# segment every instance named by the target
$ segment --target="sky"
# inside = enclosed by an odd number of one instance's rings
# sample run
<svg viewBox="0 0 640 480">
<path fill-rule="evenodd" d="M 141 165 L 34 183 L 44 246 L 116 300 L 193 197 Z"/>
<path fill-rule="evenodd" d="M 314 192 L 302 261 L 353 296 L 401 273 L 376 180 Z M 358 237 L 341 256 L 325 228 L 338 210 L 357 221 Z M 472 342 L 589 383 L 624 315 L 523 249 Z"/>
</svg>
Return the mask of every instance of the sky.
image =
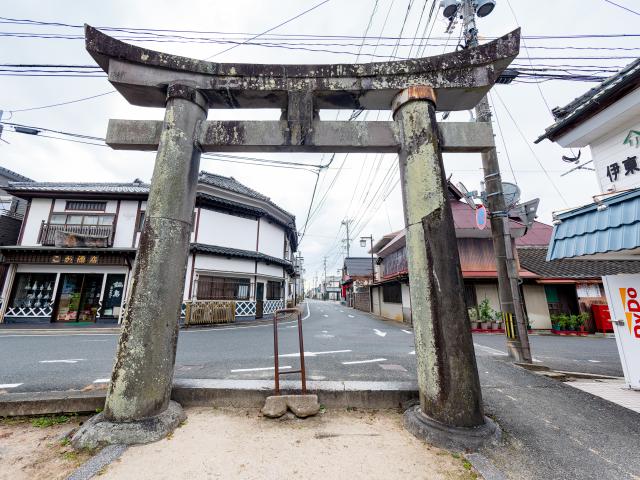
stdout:
<svg viewBox="0 0 640 480">
<path fill-rule="evenodd" d="M 387 60 L 391 54 L 397 57 L 437 55 L 456 50 L 461 32 L 460 21 L 450 26 L 437 8 L 428 27 L 426 22 L 434 0 L 236 0 L 232 2 L 216 0 L 114 0 L 107 2 L 71 0 L 52 2 L 25 0 L 3 3 L 2 17 L 77 25 L 217 32 L 183 34 L 211 39 L 133 43 L 156 50 L 220 62 L 241 63 L 349 63 Z M 313 164 L 330 164 L 319 175 L 308 222 L 308 214 L 317 174 L 307 169 L 285 169 L 202 158 L 200 169 L 234 178 L 265 195 L 295 216 L 299 231 L 307 227 L 299 249 L 304 259 L 307 280 L 323 276 L 325 256 L 328 276 L 336 274 L 344 257 L 345 219 L 351 220 L 351 256 L 366 256 L 369 249 L 360 247 L 359 236 L 381 237 L 404 226 L 396 156 L 390 155 L 269 154 L 256 151 L 246 156 Z M 564 105 L 597 84 L 559 79 L 529 84 L 530 77 L 508 85 L 496 85 L 490 97 L 503 180 L 518 183 L 524 200 L 540 197 L 539 220 L 550 223 L 552 212 L 589 203 L 598 190 L 594 171 L 582 170 L 561 176 L 573 166 L 562 161 L 561 156 L 576 154 L 549 142 L 532 143 L 554 121 L 549 109 Z M 592 37 L 596 35 L 638 34 L 639 16 L 622 7 L 638 10 L 637 0 L 498 0 L 494 13 L 477 21 L 482 43 L 520 26 L 525 37 L 517 63 L 521 68 L 566 65 L 588 65 L 612 72 L 631 62 L 640 50 L 640 37 Z M 130 106 L 117 92 L 68 105 L 17 112 L 113 91 L 106 77 L 16 76 L 5 66 L 0 73 L 0 110 L 4 110 L 2 121 L 104 138 L 109 118 L 138 119 L 162 119 L 163 110 Z M 153 170 L 154 152 L 113 151 L 107 147 L 21 134 L 5 128 L 0 145 L 0 165 L 39 181 L 150 181 Z M 0 28 L 0 64 L 95 65 L 84 49 L 81 29 L 61 26 L 6 23 Z M 463 182 L 469 190 L 479 189 L 482 176 L 480 155 L 447 154 L 444 158 L 445 170 L 454 182 Z M 273 110 L 210 110 L 209 119 L 278 119 L 281 112 Z M 320 111 L 321 119 L 347 119 L 352 112 Z M 315 6 L 312 10 L 252 41 L 239 44 Z M 390 112 L 371 112 L 357 119 L 386 120 Z M 453 112 L 447 120 L 469 121 L 469 112 Z M 362 37 L 366 31 L 367 39 L 338 39 L 334 36 Z M 589 150 L 581 151 L 581 161 L 591 159 Z M 281 48 L 285 39 L 289 48 Z"/>
</svg>

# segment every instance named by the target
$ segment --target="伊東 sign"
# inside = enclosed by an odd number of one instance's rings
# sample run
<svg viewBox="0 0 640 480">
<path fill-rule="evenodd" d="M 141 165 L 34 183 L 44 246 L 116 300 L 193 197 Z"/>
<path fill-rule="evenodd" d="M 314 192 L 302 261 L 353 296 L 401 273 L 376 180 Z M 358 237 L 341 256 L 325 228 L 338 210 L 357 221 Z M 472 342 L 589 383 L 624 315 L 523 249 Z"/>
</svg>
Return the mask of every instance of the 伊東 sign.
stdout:
<svg viewBox="0 0 640 480">
<path fill-rule="evenodd" d="M 483 205 L 479 205 L 475 211 L 475 219 L 477 228 L 481 230 L 485 229 L 487 225 L 487 211 L 485 206 Z"/>
</svg>

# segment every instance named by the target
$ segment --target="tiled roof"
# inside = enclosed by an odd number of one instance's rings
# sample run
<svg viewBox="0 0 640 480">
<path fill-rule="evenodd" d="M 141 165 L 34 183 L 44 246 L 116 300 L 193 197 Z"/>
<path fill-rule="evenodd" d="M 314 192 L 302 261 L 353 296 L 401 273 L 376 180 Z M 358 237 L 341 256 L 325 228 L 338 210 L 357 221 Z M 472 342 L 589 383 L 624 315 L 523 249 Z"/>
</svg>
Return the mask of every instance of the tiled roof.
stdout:
<svg viewBox="0 0 640 480">
<path fill-rule="evenodd" d="M 640 86 L 640 58 L 628 65 L 619 72 L 611 76 L 596 86 L 563 107 L 557 107 L 552 111 L 557 122 L 546 129 L 545 133 L 538 138 L 535 144 L 547 138 L 553 141 L 567 129 L 572 127 L 575 123 L 587 118 L 601 110 L 608 105 L 617 100 L 630 91 Z"/>
<path fill-rule="evenodd" d="M 92 194 L 96 193 L 103 194 L 148 194 L 149 189 L 149 185 L 144 183 L 97 183 L 99 182 L 87 183 L 59 182 L 10 182 L 7 188 L 13 192 L 41 192 L 64 193 L 83 193 Z"/>
<path fill-rule="evenodd" d="M 371 276 L 372 272 L 372 262 L 371 257 L 346 257 L 344 263 L 346 270 L 346 274 L 352 277 L 355 276 Z"/>
<path fill-rule="evenodd" d="M 592 204 L 567 212 L 557 215 L 559 224 L 555 226 L 548 254 L 549 260 L 634 249 L 640 247 L 640 188 L 603 199 L 597 204 Z M 598 209 L 600 204 L 607 208 Z"/>
<path fill-rule="evenodd" d="M 191 246 L 191 250 L 197 253 L 206 253 L 214 255 L 257 260 L 285 267 L 289 271 L 293 270 L 292 263 L 283 259 L 271 256 L 258 252 L 218 246 L 197 243 L 193 243 Z"/>
<path fill-rule="evenodd" d="M 17 173 L 4 167 L 0 167 L 0 175 L 6 176 L 8 178 L 12 178 L 14 182 L 15 181 L 26 182 L 33 182 L 33 180 L 27 177 Z"/>
<path fill-rule="evenodd" d="M 522 267 L 544 278 L 588 279 L 591 278 L 599 278 L 606 275 L 640 273 L 640 260 L 599 260 L 577 259 L 562 259 L 547 261 L 547 249 L 540 247 L 524 247 L 518 249 L 518 256 Z"/>
</svg>

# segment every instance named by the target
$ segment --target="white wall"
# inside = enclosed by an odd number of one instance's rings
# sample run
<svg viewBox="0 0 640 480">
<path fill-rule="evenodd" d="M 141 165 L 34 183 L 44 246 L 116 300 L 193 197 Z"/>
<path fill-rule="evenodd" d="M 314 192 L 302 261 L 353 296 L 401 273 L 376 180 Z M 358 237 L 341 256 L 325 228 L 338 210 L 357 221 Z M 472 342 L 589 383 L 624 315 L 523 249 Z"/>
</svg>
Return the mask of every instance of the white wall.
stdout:
<svg viewBox="0 0 640 480">
<path fill-rule="evenodd" d="M 523 285 L 523 295 L 529 321 L 533 329 L 551 329 L 551 322 L 545 290 L 543 285 Z"/>
<path fill-rule="evenodd" d="M 121 203 L 117 221 L 114 243 L 114 247 L 119 248 L 131 248 L 135 229 L 138 209 L 138 201 L 128 200 L 123 200 Z"/>
<path fill-rule="evenodd" d="M 270 223 L 266 218 L 261 218 L 260 221 L 259 244 L 259 252 L 278 258 L 283 258 L 284 254 L 284 240 L 285 236 L 283 227 Z"/>
<path fill-rule="evenodd" d="M 21 245 L 29 246 L 33 246 L 37 245 L 37 241 L 42 221 L 47 222 L 52 203 L 52 199 L 40 198 L 32 199 L 25 225 Z"/>
<path fill-rule="evenodd" d="M 263 275 L 275 277 L 279 278 L 283 278 L 284 273 L 283 271 L 283 267 L 276 265 L 268 265 L 258 261 L 257 269 L 258 273 Z"/>
<path fill-rule="evenodd" d="M 198 231 L 198 243 L 255 251 L 256 250 L 257 228 L 257 221 L 250 219 L 205 209 L 201 207 Z"/>
<path fill-rule="evenodd" d="M 195 269 L 198 271 L 221 272 L 236 272 L 245 273 L 253 275 L 255 271 L 255 264 L 253 260 L 237 258 L 230 258 L 208 255 L 200 255 L 196 255 Z"/>
</svg>

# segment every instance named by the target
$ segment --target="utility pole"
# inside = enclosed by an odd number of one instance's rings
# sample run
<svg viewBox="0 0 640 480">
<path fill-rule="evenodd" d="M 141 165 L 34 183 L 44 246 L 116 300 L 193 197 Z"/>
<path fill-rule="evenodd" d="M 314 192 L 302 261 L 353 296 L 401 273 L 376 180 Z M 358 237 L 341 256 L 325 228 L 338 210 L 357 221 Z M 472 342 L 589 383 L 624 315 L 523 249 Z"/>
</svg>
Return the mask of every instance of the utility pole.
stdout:
<svg viewBox="0 0 640 480">
<path fill-rule="evenodd" d="M 327 274 L 327 257 L 325 256 L 323 261 L 324 273 L 324 278 L 323 287 L 324 285 L 323 292 L 323 300 L 326 300 L 326 294 Z"/>
<path fill-rule="evenodd" d="M 485 188 L 490 219 L 494 249 L 496 260 L 501 311 L 506 314 L 505 323 L 515 319 L 516 328 L 512 330 L 515 338 L 508 338 L 507 345 L 510 356 L 517 361 L 530 363 L 532 359 L 520 290 L 520 280 L 514 253 L 514 248 L 510 231 L 508 214 L 504 199 L 500 169 L 496 148 L 492 147 L 489 151 L 481 153 L 484 173 Z M 464 32 L 467 48 L 478 46 L 478 31 L 476 26 L 474 0 L 462 0 L 461 5 Z M 486 95 L 478 104 L 475 109 L 476 115 L 476 121 L 487 122 L 492 129 L 490 106 Z"/>
<path fill-rule="evenodd" d="M 347 218 L 340 223 L 343 225 L 345 225 L 346 229 L 346 239 L 344 240 L 346 243 L 346 257 L 350 257 L 350 234 L 349 230 L 352 220 L 348 218 Z"/>
</svg>

